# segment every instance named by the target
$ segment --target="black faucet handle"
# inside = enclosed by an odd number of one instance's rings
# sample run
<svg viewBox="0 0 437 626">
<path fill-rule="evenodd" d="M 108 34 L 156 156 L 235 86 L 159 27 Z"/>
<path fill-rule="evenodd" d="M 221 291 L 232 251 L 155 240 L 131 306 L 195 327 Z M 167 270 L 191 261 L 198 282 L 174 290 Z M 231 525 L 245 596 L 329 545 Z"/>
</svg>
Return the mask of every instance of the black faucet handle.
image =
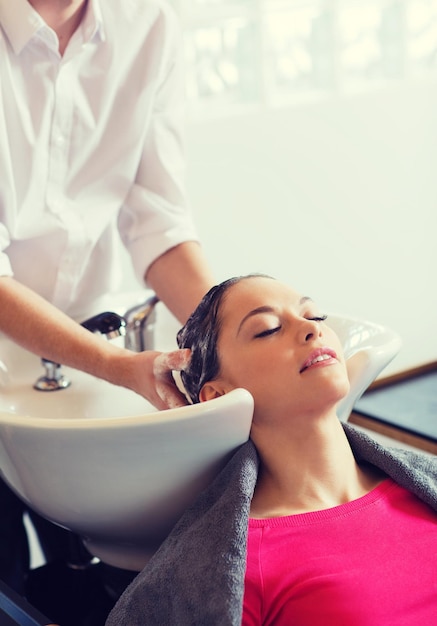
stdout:
<svg viewBox="0 0 437 626">
<path fill-rule="evenodd" d="M 121 316 L 113 312 L 103 312 L 86 320 L 80 324 L 90 332 L 103 334 L 109 339 L 126 334 L 126 320 Z"/>
</svg>

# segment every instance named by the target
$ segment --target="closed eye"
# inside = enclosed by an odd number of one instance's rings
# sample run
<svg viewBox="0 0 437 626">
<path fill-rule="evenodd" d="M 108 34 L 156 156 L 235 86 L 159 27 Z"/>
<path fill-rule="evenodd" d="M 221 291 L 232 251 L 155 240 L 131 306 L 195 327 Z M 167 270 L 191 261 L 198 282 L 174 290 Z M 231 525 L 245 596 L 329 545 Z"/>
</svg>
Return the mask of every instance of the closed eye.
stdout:
<svg viewBox="0 0 437 626">
<path fill-rule="evenodd" d="M 260 338 L 268 336 L 273 334 L 277 332 L 281 329 L 281 325 L 277 327 L 271 328 L 256 334 L 254 337 L 255 338 Z"/>
<path fill-rule="evenodd" d="M 326 315 L 322 315 L 324 316 L 318 316 L 307 318 L 311 321 L 320 322 L 322 322 L 326 320 L 328 316 Z"/>
</svg>

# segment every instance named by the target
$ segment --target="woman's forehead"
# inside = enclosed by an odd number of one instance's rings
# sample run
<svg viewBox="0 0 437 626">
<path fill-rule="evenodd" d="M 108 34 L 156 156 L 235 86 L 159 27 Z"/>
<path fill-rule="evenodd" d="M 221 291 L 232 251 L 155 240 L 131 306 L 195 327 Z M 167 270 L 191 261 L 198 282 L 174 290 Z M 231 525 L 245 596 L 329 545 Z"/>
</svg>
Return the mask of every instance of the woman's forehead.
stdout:
<svg viewBox="0 0 437 626">
<path fill-rule="evenodd" d="M 266 277 L 251 277 L 242 280 L 232 286 L 229 290 L 224 302 L 223 313 L 225 314 L 243 312 L 245 309 L 250 310 L 251 308 L 266 305 L 271 306 L 278 305 L 276 306 L 298 305 L 302 298 L 301 294 L 289 286 L 277 280 Z"/>
</svg>

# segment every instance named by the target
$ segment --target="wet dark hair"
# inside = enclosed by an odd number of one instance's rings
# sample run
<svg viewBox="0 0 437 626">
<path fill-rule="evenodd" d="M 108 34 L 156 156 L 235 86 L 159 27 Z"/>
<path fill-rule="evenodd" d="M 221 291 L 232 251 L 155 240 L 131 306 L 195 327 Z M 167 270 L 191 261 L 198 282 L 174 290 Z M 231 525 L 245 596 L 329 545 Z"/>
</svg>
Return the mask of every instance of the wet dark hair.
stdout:
<svg viewBox="0 0 437 626">
<path fill-rule="evenodd" d="M 244 280 L 256 277 L 272 278 L 262 274 L 252 274 L 230 278 L 211 288 L 201 301 L 186 323 L 177 334 L 177 341 L 179 348 L 188 348 L 192 351 L 189 366 L 181 374 L 181 380 L 189 397 L 193 403 L 199 403 L 199 393 L 205 383 L 215 379 L 220 374 L 220 366 L 217 349 L 217 344 L 221 326 L 221 319 L 220 314 L 221 306 L 230 287 Z"/>
</svg>

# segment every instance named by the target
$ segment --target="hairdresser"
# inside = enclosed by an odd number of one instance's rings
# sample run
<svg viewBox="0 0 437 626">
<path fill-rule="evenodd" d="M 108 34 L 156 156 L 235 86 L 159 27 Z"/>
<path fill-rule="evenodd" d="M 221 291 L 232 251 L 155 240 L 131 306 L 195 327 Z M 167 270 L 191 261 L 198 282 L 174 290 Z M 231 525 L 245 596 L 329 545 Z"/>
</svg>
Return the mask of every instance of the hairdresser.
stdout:
<svg viewBox="0 0 437 626">
<path fill-rule="evenodd" d="M 181 135 L 183 92 L 180 39 L 177 21 L 170 7 L 160 2 L 137 0 L 126 4 L 117 0 L 14 0 L 0 5 L 0 331 L 27 350 L 133 390 L 161 409 L 186 404 L 173 382 L 171 371 L 185 367 L 185 351 L 162 354 L 155 352 L 134 353 L 102 340 L 77 324 L 100 297 L 123 288 L 119 254 L 120 239 L 129 253 L 136 274 L 183 323 L 213 282 L 196 234 L 184 190 L 184 161 Z M 22 504 L 0 483 L 0 577 L 19 590 L 28 557 L 22 522 Z"/>
</svg>

